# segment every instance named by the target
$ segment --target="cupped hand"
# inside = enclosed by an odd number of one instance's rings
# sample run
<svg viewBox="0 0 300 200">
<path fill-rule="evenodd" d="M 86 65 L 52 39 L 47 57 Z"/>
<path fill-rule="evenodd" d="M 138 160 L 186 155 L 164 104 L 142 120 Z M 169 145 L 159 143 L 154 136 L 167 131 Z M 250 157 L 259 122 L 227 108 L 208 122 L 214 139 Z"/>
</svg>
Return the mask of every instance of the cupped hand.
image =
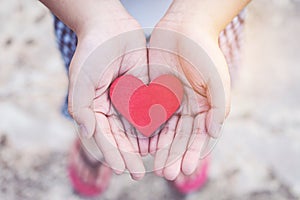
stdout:
<svg viewBox="0 0 300 200">
<path fill-rule="evenodd" d="M 172 9 L 158 24 L 153 31 L 150 42 L 149 57 L 149 71 L 151 80 L 158 76 L 163 72 L 156 67 L 162 65 L 179 74 L 184 85 L 184 90 L 185 94 L 180 108 L 176 114 L 168 121 L 160 133 L 152 138 L 150 142 L 150 152 L 155 152 L 154 170 L 157 175 L 162 176 L 169 180 L 173 180 L 181 173 L 187 175 L 191 175 L 196 169 L 200 159 L 208 153 L 219 136 L 222 125 L 229 111 L 230 103 L 230 77 L 225 59 L 218 45 L 218 33 L 213 31 L 213 27 L 204 21 L 193 20 L 193 17 L 178 17 L 183 12 L 172 12 Z"/>
<path fill-rule="evenodd" d="M 140 154 L 138 141 L 134 135 L 133 129 L 129 128 L 125 121 L 121 119 L 109 100 L 109 85 L 119 76 L 134 71 L 135 75 L 142 79 L 147 77 L 147 54 L 145 37 L 143 31 L 139 25 L 125 10 L 120 2 L 115 1 L 106 7 L 101 5 L 97 16 L 91 18 L 91 20 L 82 25 L 84 27 L 78 29 L 78 45 L 70 66 L 69 77 L 70 77 L 69 88 L 69 111 L 71 115 L 78 124 L 81 137 L 93 139 L 103 155 L 105 161 L 117 174 L 121 174 L 127 168 L 133 179 L 139 179 L 144 176 L 145 170 Z"/>
</svg>

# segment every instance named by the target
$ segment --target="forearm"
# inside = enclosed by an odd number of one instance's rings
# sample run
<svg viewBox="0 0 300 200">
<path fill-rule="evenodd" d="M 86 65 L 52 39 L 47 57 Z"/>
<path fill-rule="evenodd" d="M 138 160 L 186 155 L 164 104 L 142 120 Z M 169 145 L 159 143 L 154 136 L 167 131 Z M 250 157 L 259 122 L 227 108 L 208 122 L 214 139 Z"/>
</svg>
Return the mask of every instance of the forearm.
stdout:
<svg viewBox="0 0 300 200">
<path fill-rule="evenodd" d="M 39 0 L 47 7 L 61 20 L 74 31 L 78 34 L 85 29 L 85 27 L 94 22 L 98 17 L 102 13 L 110 8 L 114 8 L 116 3 L 117 4 L 121 3 L 117 0 Z"/>
<path fill-rule="evenodd" d="M 190 18 L 185 20 L 197 20 L 202 22 L 205 21 L 210 23 L 213 28 L 218 33 L 223 30 L 226 26 L 251 0 L 174 0 L 171 6 L 170 10 L 176 10 L 176 12 L 190 12 L 187 16 Z M 183 16 L 186 13 L 182 13 Z"/>
</svg>

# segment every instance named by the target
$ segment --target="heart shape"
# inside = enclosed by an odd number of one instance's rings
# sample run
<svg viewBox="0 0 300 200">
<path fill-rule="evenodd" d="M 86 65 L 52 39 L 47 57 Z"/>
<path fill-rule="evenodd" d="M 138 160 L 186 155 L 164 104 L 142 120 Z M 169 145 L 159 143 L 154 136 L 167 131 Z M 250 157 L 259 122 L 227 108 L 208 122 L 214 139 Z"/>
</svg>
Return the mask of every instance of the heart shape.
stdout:
<svg viewBox="0 0 300 200">
<path fill-rule="evenodd" d="M 130 123 L 146 137 L 150 137 L 152 133 L 170 118 L 180 106 L 183 95 L 183 86 L 180 80 L 176 77 L 172 75 L 166 74 L 167 75 L 162 75 L 153 80 L 149 85 L 145 85 L 141 80 L 131 75 L 125 75 L 117 78 L 112 84 L 110 88 L 110 96 L 112 103 L 119 113 L 123 115 Z"/>
</svg>

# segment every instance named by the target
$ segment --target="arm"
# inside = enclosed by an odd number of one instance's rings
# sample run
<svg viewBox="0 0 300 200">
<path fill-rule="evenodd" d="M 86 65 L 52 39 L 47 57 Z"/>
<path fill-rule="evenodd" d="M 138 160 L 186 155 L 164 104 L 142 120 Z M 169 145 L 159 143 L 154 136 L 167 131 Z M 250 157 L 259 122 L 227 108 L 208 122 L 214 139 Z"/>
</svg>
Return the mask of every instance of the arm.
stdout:
<svg viewBox="0 0 300 200">
<path fill-rule="evenodd" d="M 123 128 L 121 119 L 117 117 L 118 113 L 114 110 L 108 97 L 110 83 L 121 73 L 126 73 L 134 68 L 146 66 L 146 41 L 142 30 L 137 22 L 127 12 L 122 5 L 119 0 L 41 0 L 50 10 L 75 32 L 78 38 L 78 42 L 75 53 L 72 59 L 69 70 L 69 83 L 68 106 L 69 112 L 80 128 L 79 132 L 83 138 L 92 139 L 94 140 L 102 153 L 105 161 L 116 173 L 120 174 L 127 168 L 134 179 L 139 179 L 143 177 L 145 171 L 139 152 L 137 140 L 130 131 Z M 136 48 L 140 50 L 133 53 L 129 54 L 130 50 Z M 95 157 L 100 158 L 96 150 Z M 144 75 L 148 72 L 143 68 Z M 120 37 L 122 37 L 122 42 L 118 42 Z"/>
<path fill-rule="evenodd" d="M 235 16 L 239 14 L 239 12 L 252 0 L 231 0 L 227 1 L 221 0 L 174 0 L 172 4 L 169 9 L 168 16 L 175 17 L 175 21 L 180 21 L 183 23 L 191 23 L 195 24 L 195 22 L 207 25 L 207 21 L 210 25 L 210 30 L 213 34 L 218 35 Z M 180 16 L 177 14 L 180 13 Z"/>
<path fill-rule="evenodd" d="M 219 46 L 218 41 L 219 34 L 226 26 L 251 0 L 174 0 L 167 13 L 157 25 L 152 34 L 150 42 L 149 61 L 159 63 L 162 65 L 167 66 L 183 74 L 190 84 L 185 91 L 188 101 L 182 103 L 182 109 L 167 122 L 165 131 L 156 140 L 151 140 L 151 152 L 156 151 L 154 165 L 155 173 L 169 180 L 174 180 L 180 172 L 186 175 L 190 175 L 196 170 L 199 161 L 205 154 L 209 153 L 220 135 L 220 130 L 230 109 L 231 88 L 230 87 L 230 76 L 225 58 Z M 198 99 L 199 107 L 191 107 L 197 103 L 190 103 L 194 98 Z M 159 49 L 167 49 L 167 51 L 159 51 Z M 166 52 L 176 52 L 174 55 Z M 184 62 L 185 59 L 190 62 Z"/>
<path fill-rule="evenodd" d="M 95 24 L 99 18 L 100 13 L 104 13 L 109 9 L 113 16 L 115 11 L 117 14 L 117 9 L 114 8 L 120 8 L 120 2 L 117 0 L 76 0 L 78 1 L 70 0 L 39 0 L 52 12 L 78 35 L 82 35 L 87 30 L 91 27 L 95 25 Z M 101 15 L 102 18 L 105 18 L 105 15 Z"/>
</svg>

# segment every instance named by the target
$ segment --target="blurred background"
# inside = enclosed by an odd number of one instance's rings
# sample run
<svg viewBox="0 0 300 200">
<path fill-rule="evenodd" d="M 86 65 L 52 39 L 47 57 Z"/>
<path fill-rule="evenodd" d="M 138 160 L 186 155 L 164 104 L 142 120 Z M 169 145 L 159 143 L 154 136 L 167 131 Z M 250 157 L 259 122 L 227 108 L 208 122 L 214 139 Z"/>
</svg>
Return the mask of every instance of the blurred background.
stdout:
<svg viewBox="0 0 300 200">
<path fill-rule="evenodd" d="M 300 0 L 254 0 L 248 7 L 245 31 L 245 40 L 243 52 L 243 65 L 239 71 L 240 75 L 233 90 L 232 111 L 228 119 L 221 139 L 213 152 L 210 180 L 202 190 L 185 198 L 189 200 L 199 199 L 234 200 L 244 199 L 259 200 L 269 199 L 276 200 L 300 200 L 300 39 Z M 75 195 L 69 184 L 66 171 L 67 155 L 75 135 L 73 123 L 62 116 L 60 111 L 67 88 L 67 79 L 61 57 L 57 50 L 54 36 L 52 15 L 36 0 L 0 0 L 0 158 L 0 200 L 41 200 L 82 199 Z M 114 176 L 109 189 L 101 198 L 106 199 L 183 199 L 168 186 L 166 181 L 149 173 L 141 182 L 132 181 L 128 175 Z"/>
</svg>

